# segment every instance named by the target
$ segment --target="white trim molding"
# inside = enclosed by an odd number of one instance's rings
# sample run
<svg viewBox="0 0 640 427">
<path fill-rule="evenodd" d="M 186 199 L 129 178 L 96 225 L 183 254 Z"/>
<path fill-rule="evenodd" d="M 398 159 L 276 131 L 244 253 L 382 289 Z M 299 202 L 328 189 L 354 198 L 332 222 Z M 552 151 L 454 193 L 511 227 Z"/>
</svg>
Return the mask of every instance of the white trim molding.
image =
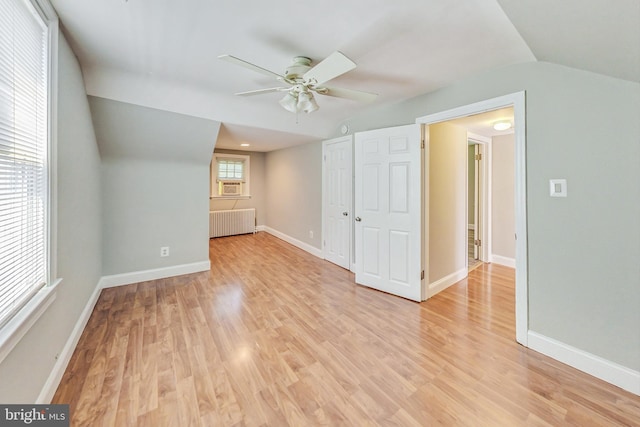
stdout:
<svg viewBox="0 0 640 427">
<path fill-rule="evenodd" d="M 47 309 L 53 302 L 56 298 L 56 288 L 63 279 L 58 279 L 50 285 L 45 286 L 36 293 L 0 330 L 0 363 L 4 360 Z"/>
<path fill-rule="evenodd" d="M 528 331 L 528 344 L 529 348 L 559 361 L 595 377 L 610 383 L 630 392 L 640 396 L 640 372 L 636 371 L 558 341 L 532 331 Z"/>
<path fill-rule="evenodd" d="M 296 239 L 272 228 L 264 225 L 264 231 L 268 233 L 309 253 L 319 258 L 324 259 L 322 250 L 313 246 Z"/>
<path fill-rule="evenodd" d="M 428 294 L 429 298 L 444 290 L 454 284 L 462 280 L 468 276 L 468 271 L 467 267 L 463 268 L 428 285 Z"/>
<path fill-rule="evenodd" d="M 515 215 L 517 240 L 516 241 L 515 303 L 516 307 L 516 341 L 527 347 L 528 331 L 528 258 L 527 248 L 526 173 L 526 134 L 525 130 L 526 114 L 525 92 L 521 91 L 462 106 L 417 118 L 416 123 L 428 125 L 440 122 L 512 106 L 514 111 L 515 159 Z"/>
<path fill-rule="evenodd" d="M 147 281 L 160 279 L 188 274 L 205 271 L 209 271 L 211 268 L 210 260 L 199 262 L 172 266 L 154 269 L 104 276 L 100 279 L 98 287 L 105 288 L 125 285 Z"/>
<path fill-rule="evenodd" d="M 87 302 L 71 333 L 57 359 L 36 401 L 36 404 L 47 404 L 51 402 L 78 343 L 81 336 L 91 315 L 100 295 L 102 289 L 98 284 Z"/>
<path fill-rule="evenodd" d="M 492 254 L 490 260 L 491 263 L 494 263 L 508 267 L 515 268 L 516 266 L 516 262 L 515 258 L 505 257 L 500 255 Z"/>
</svg>

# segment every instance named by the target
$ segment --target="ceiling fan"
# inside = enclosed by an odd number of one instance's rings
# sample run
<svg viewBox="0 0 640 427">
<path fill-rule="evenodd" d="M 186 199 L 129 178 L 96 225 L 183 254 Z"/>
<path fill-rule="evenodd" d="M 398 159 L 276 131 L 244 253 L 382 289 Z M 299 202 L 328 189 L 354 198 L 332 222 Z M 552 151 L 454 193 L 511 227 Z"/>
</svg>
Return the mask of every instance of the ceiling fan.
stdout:
<svg viewBox="0 0 640 427">
<path fill-rule="evenodd" d="M 324 86 L 325 83 L 355 68 L 356 64 L 337 50 L 315 66 L 311 66 L 312 61 L 309 57 L 300 56 L 294 57 L 290 66 L 286 68 L 284 74 L 279 74 L 230 55 L 219 55 L 219 59 L 236 64 L 276 79 L 276 80 L 288 86 L 282 86 L 236 93 L 240 96 L 249 96 L 275 92 L 287 92 L 280 101 L 280 105 L 288 111 L 295 113 L 301 112 L 310 113 L 319 109 L 312 93 L 329 96 L 349 99 L 362 102 L 371 102 L 376 99 L 377 94 L 347 89 Z"/>
</svg>

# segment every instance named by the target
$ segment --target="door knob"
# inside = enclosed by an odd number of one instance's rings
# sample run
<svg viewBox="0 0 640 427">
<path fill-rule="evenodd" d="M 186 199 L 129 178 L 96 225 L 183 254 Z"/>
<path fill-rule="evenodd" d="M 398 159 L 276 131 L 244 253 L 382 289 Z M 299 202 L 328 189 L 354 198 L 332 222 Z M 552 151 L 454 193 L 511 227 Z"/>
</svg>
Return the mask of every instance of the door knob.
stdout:
<svg viewBox="0 0 640 427">
<path fill-rule="evenodd" d="M 344 211 L 346 212 L 342 212 L 343 217 L 344 216 L 348 216 L 348 212 Z"/>
<path fill-rule="evenodd" d="M 356 217 L 355 220 L 355 221 L 360 222 L 361 220 L 361 218 L 360 217 Z"/>
</svg>

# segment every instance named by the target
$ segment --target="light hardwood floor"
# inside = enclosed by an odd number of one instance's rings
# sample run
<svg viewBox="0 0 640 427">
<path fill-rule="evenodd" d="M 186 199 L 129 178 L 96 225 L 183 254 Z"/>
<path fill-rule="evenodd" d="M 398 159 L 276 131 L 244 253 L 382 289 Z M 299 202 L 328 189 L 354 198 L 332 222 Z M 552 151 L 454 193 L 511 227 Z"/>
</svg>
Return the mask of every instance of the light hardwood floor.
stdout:
<svg viewBox="0 0 640 427">
<path fill-rule="evenodd" d="M 373 425 L 406 426 L 454 425 L 487 426 L 640 425 L 640 398 L 516 344 L 514 337 L 514 270 L 485 263 L 460 282 L 426 302 L 419 304 L 355 285 L 353 274 L 263 233 L 211 240 L 212 270 L 208 272 L 103 290 L 52 403 L 69 403 L 73 426 L 252 426 Z"/>
</svg>

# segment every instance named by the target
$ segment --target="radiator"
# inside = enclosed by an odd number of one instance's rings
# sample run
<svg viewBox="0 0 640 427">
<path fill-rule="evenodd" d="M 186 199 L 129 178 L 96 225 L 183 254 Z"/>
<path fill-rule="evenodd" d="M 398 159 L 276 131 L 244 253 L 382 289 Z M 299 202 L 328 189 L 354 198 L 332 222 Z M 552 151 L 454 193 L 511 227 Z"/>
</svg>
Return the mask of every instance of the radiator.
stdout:
<svg viewBox="0 0 640 427">
<path fill-rule="evenodd" d="M 210 211 L 210 238 L 234 235 L 250 233 L 255 233 L 256 229 L 255 224 L 255 208 L 249 209 L 226 210 L 214 211 Z"/>
</svg>

